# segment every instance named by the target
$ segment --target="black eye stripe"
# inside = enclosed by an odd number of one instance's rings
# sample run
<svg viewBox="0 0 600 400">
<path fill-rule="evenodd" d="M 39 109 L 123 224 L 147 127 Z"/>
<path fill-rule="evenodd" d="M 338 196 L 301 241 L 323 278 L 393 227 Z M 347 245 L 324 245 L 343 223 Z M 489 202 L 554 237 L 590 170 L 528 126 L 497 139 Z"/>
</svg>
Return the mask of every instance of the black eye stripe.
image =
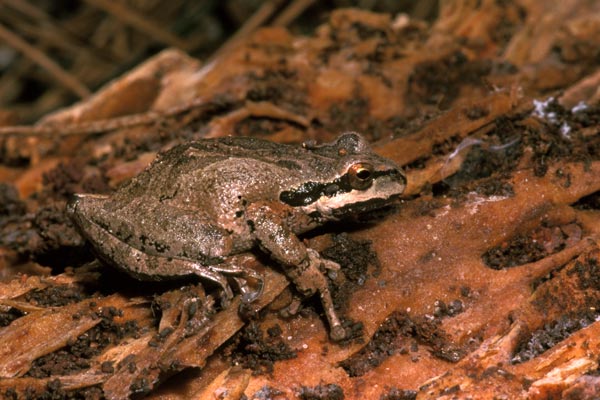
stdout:
<svg viewBox="0 0 600 400">
<path fill-rule="evenodd" d="M 348 177 L 345 175 L 329 183 L 323 183 L 310 181 L 303 184 L 294 190 L 286 191 L 282 191 L 280 194 L 280 200 L 283 202 L 292 206 L 302 206 L 310 204 L 319 199 L 323 195 L 331 197 L 341 192 L 347 192 L 351 190 Z"/>
<path fill-rule="evenodd" d="M 304 183 L 294 190 L 282 191 L 279 197 L 282 202 L 292 206 L 306 206 L 316 201 L 322 196 L 332 197 L 338 194 L 350 192 L 353 188 L 350 182 L 350 175 L 347 173 L 329 183 L 314 182 L 312 181 Z M 372 171 L 371 175 L 373 179 L 387 175 L 393 175 L 395 171 Z"/>
</svg>

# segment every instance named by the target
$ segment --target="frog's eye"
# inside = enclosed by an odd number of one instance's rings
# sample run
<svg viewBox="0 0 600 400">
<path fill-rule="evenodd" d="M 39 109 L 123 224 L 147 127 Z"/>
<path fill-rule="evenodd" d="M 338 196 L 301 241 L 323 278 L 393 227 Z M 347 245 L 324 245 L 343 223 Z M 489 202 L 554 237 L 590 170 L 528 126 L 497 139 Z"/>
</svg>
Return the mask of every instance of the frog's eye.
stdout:
<svg viewBox="0 0 600 400">
<path fill-rule="evenodd" d="M 371 184 L 373 177 L 373 169 L 372 165 L 365 163 L 358 163 L 352 165 L 348 170 L 349 181 L 352 188 L 361 190 L 368 188 Z"/>
</svg>

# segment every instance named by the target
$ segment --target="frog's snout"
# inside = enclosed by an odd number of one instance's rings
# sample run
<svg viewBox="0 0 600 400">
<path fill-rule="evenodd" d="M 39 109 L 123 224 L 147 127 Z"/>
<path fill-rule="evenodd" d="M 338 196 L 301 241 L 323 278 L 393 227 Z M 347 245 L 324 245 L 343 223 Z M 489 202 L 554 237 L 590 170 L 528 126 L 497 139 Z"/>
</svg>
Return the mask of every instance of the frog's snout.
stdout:
<svg viewBox="0 0 600 400">
<path fill-rule="evenodd" d="M 390 173 L 391 179 L 396 181 L 402 184 L 402 185 L 406 185 L 407 184 L 407 180 L 406 175 L 403 170 L 402 170 L 398 168 L 397 169 L 393 169 Z"/>
<path fill-rule="evenodd" d="M 69 217 L 76 225 L 80 227 L 85 225 L 85 221 L 89 220 L 95 213 L 95 208 L 109 197 L 105 195 L 85 194 L 73 194 L 69 199 L 66 208 L 66 212 Z"/>
<path fill-rule="evenodd" d="M 71 195 L 67 201 L 67 212 L 68 214 L 72 214 L 76 211 L 80 201 L 83 197 L 82 195 L 76 193 Z"/>
<path fill-rule="evenodd" d="M 77 209 L 81 200 L 84 196 L 77 194 L 72 194 L 69 198 L 67 202 L 66 210 L 68 215 L 72 218 L 75 214 L 77 211 Z"/>
<path fill-rule="evenodd" d="M 82 226 L 82 220 L 81 205 L 84 200 L 85 196 L 77 194 L 72 194 L 68 200 L 66 207 L 66 213 L 68 217 L 72 222 L 79 231 Z"/>
<path fill-rule="evenodd" d="M 377 180 L 378 187 L 377 191 L 382 193 L 387 192 L 390 198 L 401 195 L 405 191 L 407 184 L 407 179 L 405 174 L 403 170 L 399 168 L 394 168 L 386 170 L 382 175 L 384 175 Z"/>
</svg>

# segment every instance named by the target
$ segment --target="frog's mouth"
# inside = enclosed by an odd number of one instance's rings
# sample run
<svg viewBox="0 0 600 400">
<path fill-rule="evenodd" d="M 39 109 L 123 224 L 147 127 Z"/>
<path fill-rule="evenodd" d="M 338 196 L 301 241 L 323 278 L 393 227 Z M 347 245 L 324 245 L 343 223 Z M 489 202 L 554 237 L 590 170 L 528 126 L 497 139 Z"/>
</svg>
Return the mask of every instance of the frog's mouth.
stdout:
<svg viewBox="0 0 600 400">
<path fill-rule="evenodd" d="M 325 219 L 334 220 L 346 219 L 355 216 L 370 212 L 387 206 L 397 201 L 404 190 L 405 186 L 405 180 L 397 179 L 393 177 L 382 177 L 374 182 L 368 189 L 362 190 L 354 189 L 345 193 L 340 193 L 331 197 L 323 196 L 313 203 L 305 207 L 305 211 L 309 214 L 315 212 Z"/>
<path fill-rule="evenodd" d="M 333 219 L 345 219 L 349 217 L 355 217 L 370 213 L 371 212 L 382 209 L 391 205 L 399 199 L 400 195 L 394 195 L 387 198 L 373 198 L 368 200 L 345 205 L 338 208 L 331 209 L 330 214 Z"/>
</svg>

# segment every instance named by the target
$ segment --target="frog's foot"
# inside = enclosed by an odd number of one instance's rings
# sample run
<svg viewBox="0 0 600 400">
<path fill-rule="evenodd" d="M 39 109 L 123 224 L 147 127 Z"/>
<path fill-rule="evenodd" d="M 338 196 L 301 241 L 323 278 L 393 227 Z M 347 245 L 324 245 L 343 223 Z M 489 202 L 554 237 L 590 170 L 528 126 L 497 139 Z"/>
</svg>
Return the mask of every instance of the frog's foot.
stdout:
<svg viewBox="0 0 600 400">
<path fill-rule="evenodd" d="M 329 289 L 328 288 L 325 290 L 319 290 L 322 304 L 327 318 L 330 326 L 330 338 L 335 341 L 340 341 L 346 338 L 346 332 L 336 312 L 331 296 Z"/>
<path fill-rule="evenodd" d="M 324 258 L 321 257 L 319 253 L 315 250 L 310 248 L 307 248 L 307 252 L 309 253 L 309 257 L 313 258 L 315 260 L 319 259 L 321 264 L 320 264 L 322 269 L 324 269 L 328 271 L 339 271 L 341 268 L 340 264 L 331 260 Z"/>
<path fill-rule="evenodd" d="M 223 290 L 222 303 L 223 307 L 227 306 L 233 297 L 233 293 L 226 278 L 222 273 L 221 268 L 214 266 L 207 266 L 191 260 L 185 259 L 161 257 L 148 254 L 127 244 L 89 219 L 85 218 L 78 212 L 82 199 L 92 199 L 97 198 L 92 196 L 78 196 L 69 204 L 69 211 L 76 222 L 85 232 L 85 237 L 92 238 L 91 242 L 97 253 L 103 257 L 105 261 L 116 266 L 137 279 L 154 281 L 166 278 L 175 278 L 180 276 L 195 275 L 212 281 L 218 284 Z"/>
<path fill-rule="evenodd" d="M 244 268 L 243 263 L 248 258 L 244 256 L 240 259 L 235 256 L 223 263 L 217 265 L 211 266 L 212 269 L 222 274 L 232 276 L 239 288 L 241 293 L 243 302 L 250 303 L 254 301 L 262 294 L 264 287 L 264 281 L 261 274 L 250 268 Z M 248 277 L 254 282 L 253 286 L 248 285 Z"/>
<path fill-rule="evenodd" d="M 229 305 L 233 297 L 233 292 L 226 278 L 219 270 L 214 268 L 211 266 L 206 266 L 198 264 L 193 264 L 197 267 L 194 270 L 195 274 L 203 278 L 210 280 L 214 282 L 220 286 L 222 290 L 220 301 L 222 308 L 227 308 Z"/>
<path fill-rule="evenodd" d="M 279 315 L 284 318 L 289 318 L 295 315 L 301 310 L 302 306 L 302 300 L 298 296 L 294 295 L 290 303 L 279 311 Z"/>
<path fill-rule="evenodd" d="M 330 338 L 335 341 L 343 340 L 346 336 L 346 332 L 336 312 L 327 280 L 321 271 L 322 267 L 323 268 L 336 270 L 340 268 L 338 264 L 332 261 L 323 259 L 318 252 L 312 249 L 307 249 L 308 258 L 307 263 L 304 268 L 299 267 L 297 272 L 291 270 L 291 276 L 298 289 L 305 295 L 310 295 L 317 291 L 319 292 L 322 305 L 330 327 Z"/>
</svg>

